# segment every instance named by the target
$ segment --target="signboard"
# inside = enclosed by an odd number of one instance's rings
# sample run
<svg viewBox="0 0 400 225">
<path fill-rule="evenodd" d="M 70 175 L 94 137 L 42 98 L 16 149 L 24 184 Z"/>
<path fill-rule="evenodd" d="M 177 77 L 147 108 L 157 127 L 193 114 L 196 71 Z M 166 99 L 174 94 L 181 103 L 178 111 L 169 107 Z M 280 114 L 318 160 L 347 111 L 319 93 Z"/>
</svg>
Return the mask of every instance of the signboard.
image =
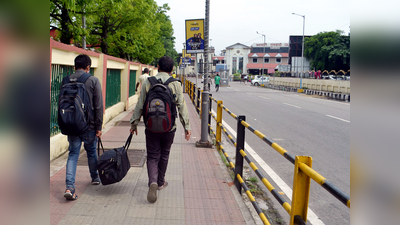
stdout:
<svg viewBox="0 0 400 225">
<path fill-rule="evenodd" d="M 282 47 L 289 47 L 289 43 L 264 43 L 266 44 L 262 43 L 256 43 L 251 46 L 253 47 L 264 47 L 264 46 L 268 48 L 269 47 L 271 49 L 280 49 Z"/>
<path fill-rule="evenodd" d="M 194 20 L 185 20 L 186 28 L 186 53 L 204 53 L 204 19 L 198 19 Z"/>
</svg>

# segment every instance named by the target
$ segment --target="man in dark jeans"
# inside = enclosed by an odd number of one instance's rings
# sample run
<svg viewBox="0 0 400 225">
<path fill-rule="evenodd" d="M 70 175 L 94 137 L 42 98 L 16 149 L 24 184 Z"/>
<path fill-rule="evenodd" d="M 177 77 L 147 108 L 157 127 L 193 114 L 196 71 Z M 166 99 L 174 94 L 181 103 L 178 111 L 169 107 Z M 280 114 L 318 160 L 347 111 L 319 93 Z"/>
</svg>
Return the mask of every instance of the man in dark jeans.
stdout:
<svg viewBox="0 0 400 225">
<path fill-rule="evenodd" d="M 82 142 L 84 142 L 84 147 L 87 153 L 89 169 L 93 185 L 99 185 L 100 181 L 97 170 L 97 158 L 96 149 L 97 137 L 101 137 L 102 133 L 103 115 L 103 102 L 101 85 L 99 79 L 91 75 L 85 82 L 85 87 L 88 93 L 94 114 L 94 121 L 90 121 L 90 130 L 81 135 L 77 136 L 68 135 L 69 149 L 69 154 L 66 169 L 66 190 L 63 196 L 68 200 L 76 200 L 78 196 L 75 193 L 75 178 L 77 166 L 77 162 L 79 157 Z M 69 76 L 72 79 L 76 79 L 85 73 L 89 73 L 91 64 L 91 60 L 89 56 L 82 54 L 75 58 L 75 73 Z"/>
<path fill-rule="evenodd" d="M 161 133 L 154 133 L 146 129 L 145 132 L 146 138 L 147 160 L 147 166 L 149 181 L 148 183 L 149 189 L 147 200 L 152 203 L 157 202 L 157 190 L 160 190 L 166 187 L 168 183 L 165 179 L 165 175 L 167 168 L 171 146 L 174 139 L 176 128 L 176 122 L 169 132 Z M 180 81 L 170 82 L 168 86 L 171 90 L 179 113 L 179 118 L 185 130 L 185 139 L 188 141 L 191 135 L 191 131 L 189 121 L 189 117 L 186 104 L 184 100 L 183 91 Z M 146 79 L 142 85 L 141 94 L 130 121 L 131 125 L 130 133 L 137 135 L 137 126 L 143 111 L 143 106 L 151 86 L 149 79 Z M 158 65 L 158 74 L 155 76 L 157 80 L 161 79 L 164 84 L 169 78 L 174 66 L 174 62 L 172 58 L 165 56 L 160 59 Z"/>
</svg>

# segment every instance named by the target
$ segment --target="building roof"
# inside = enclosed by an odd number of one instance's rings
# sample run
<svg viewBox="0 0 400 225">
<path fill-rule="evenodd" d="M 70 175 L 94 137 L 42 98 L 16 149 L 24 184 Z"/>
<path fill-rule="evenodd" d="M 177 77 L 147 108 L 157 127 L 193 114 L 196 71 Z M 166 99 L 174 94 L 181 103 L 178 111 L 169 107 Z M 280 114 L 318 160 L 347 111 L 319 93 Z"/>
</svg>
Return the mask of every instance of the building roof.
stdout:
<svg viewBox="0 0 400 225">
<path fill-rule="evenodd" d="M 225 60 L 225 56 L 215 56 L 211 58 L 213 59 L 211 60 L 217 60 L 215 59 L 220 60 Z"/>
<path fill-rule="evenodd" d="M 265 53 L 265 57 L 288 57 L 289 53 Z M 248 57 L 263 57 L 264 53 L 250 53 L 249 52 Z"/>
<path fill-rule="evenodd" d="M 232 47 L 236 45 L 240 45 L 244 48 L 246 48 L 250 49 L 251 47 L 245 45 L 240 43 L 236 43 L 236 44 L 231 45 L 225 48 L 227 49 L 231 49 L 234 48 Z"/>
<path fill-rule="evenodd" d="M 248 69 L 275 69 L 279 66 L 277 65 L 288 65 L 286 64 L 279 63 L 281 64 L 275 63 L 265 63 L 263 68 L 263 63 L 248 63 L 247 66 Z"/>
</svg>

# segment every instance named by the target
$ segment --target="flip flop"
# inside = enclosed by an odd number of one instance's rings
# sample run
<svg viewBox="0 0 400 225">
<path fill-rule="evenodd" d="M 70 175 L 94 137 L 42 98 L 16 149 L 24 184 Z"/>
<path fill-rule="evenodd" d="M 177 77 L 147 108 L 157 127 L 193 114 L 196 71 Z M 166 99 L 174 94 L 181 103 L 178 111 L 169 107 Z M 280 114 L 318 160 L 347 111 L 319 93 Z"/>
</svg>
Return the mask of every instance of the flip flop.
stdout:
<svg viewBox="0 0 400 225">
<path fill-rule="evenodd" d="M 166 181 L 165 180 L 164 185 L 160 186 L 158 186 L 158 190 L 162 190 L 164 188 L 168 186 L 168 182 Z"/>
<path fill-rule="evenodd" d="M 78 198 L 78 197 L 75 193 L 75 189 L 69 188 L 67 188 L 64 194 L 64 197 L 68 200 L 77 200 Z M 67 192 L 68 189 L 70 192 Z"/>
</svg>

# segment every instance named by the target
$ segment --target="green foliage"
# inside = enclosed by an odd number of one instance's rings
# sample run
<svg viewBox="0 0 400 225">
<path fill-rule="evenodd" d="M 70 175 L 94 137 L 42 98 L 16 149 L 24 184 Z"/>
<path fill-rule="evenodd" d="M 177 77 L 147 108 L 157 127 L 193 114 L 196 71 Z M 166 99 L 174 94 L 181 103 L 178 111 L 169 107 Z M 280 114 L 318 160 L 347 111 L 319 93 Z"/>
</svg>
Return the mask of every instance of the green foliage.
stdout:
<svg viewBox="0 0 400 225">
<path fill-rule="evenodd" d="M 343 31 L 338 30 L 335 32 L 321 32 L 309 38 L 305 38 L 305 47 L 304 54 L 307 59 L 311 61 L 311 68 L 315 68 L 317 70 L 337 70 L 335 71 L 342 70 L 346 71 L 350 69 L 350 36 L 343 36 Z"/>
<path fill-rule="evenodd" d="M 170 9 L 167 3 L 159 7 L 154 0 L 54 0 L 50 0 L 50 27 L 55 28 L 60 31 L 59 36 L 60 41 L 68 45 L 73 38 L 75 46 L 81 46 L 82 38 L 86 35 L 87 46 L 98 49 L 103 53 L 133 61 L 139 61 L 146 64 L 157 61 L 155 59 L 168 55 L 176 59 L 177 54 L 174 48 L 174 41 L 172 24 L 166 13 Z M 83 28 L 82 18 L 85 14 L 86 20 L 86 29 Z"/>
</svg>

